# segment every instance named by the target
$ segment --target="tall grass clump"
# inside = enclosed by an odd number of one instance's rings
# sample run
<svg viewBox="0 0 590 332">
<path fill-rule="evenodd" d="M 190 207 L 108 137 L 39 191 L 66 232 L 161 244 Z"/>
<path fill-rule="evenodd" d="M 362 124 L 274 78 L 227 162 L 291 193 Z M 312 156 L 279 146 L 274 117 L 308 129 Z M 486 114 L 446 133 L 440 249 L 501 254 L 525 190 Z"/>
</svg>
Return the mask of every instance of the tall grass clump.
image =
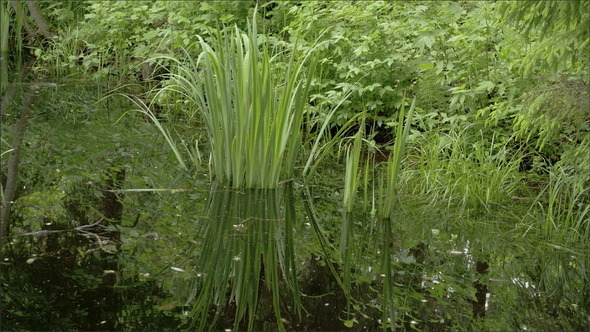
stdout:
<svg viewBox="0 0 590 332">
<path fill-rule="evenodd" d="M 382 327 L 384 331 L 389 329 L 394 332 L 396 324 L 396 313 L 394 300 L 393 267 L 393 248 L 392 250 L 393 236 L 392 219 L 397 198 L 397 190 L 400 170 L 410 126 L 415 106 L 415 97 L 406 115 L 405 106 L 405 97 L 398 115 L 397 127 L 395 133 L 395 141 L 392 154 L 390 154 L 385 172 L 381 177 L 381 197 L 379 205 L 379 213 L 382 239 L 381 250 L 381 274 L 383 278 L 382 307 Z"/>
<path fill-rule="evenodd" d="M 537 208 L 540 212 L 543 234 L 547 237 L 556 238 L 565 244 L 567 242 L 577 242 L 581 239 L 584 243 L 589 243 L 590 233 L 590 190 L 587 186 L 588 176 L 582 176 L 573 172 L 565 167 L 557 165 L 550 170 L 549 175 L 549 181 L 547 185 L 538 196 L 533 206 Z"/>
<path fill-rule="evenodd" d="M 301 126 L 311 80 L 311 74 L 316 63 L 310 58 L 315 48 L 302 53 L 295 43 L 292 49 L 272 54 L 269 46 L 258 39 L 256 20 L 254 18 L 245 34 L 236 27 L 218 31 L 213 42 L 208 43 L 198 36 L 202 51 L 196 59 L 187 55 L 186 61 L 165 57 L 177 64 L 177 71 L 170 75 L 172 84 L 163 89 L 179 92 L 191 102 L 193 109 L 187 110 L 190 116 L 199 113 L 205 121 L 210 145 L 210 168 L 216 182 L 234 187 L 261 188 L 275 188 L 283 177 L 291 177 L 301 144 Z"/>
<path fill-rule="evenodd" d="M 340 254 L 343 264 L 343 288 L 344 292 L 347 297 L 347 311 L 350 312 L 350 307 L 351 301 L 350 297 L 352 280 L 352 253 L 356 247 L 353 243 L 353 219 L 351 215 L 354 209 L 355 198 L 359 184 L 359 170 L 362 146 L 365 127 L 365 122 L 363 118 L 356 134 L 352 137 L 352 143 L 346 148 L 345 169 L 345 184 L 343 194 L 344 211 L 341 230 Z"/>
<path fill-rule="evenodd" d="M 522 185 L 523 174 L 518 172 L 523 154 L 510 148 L 509 142 L 498 143 L 495 136 L 485 137 L 483 133 L 475 134 L 469 134 L 465 129 L 460 131 L 452 131 L 448 133 L 435 133 L 427 134 L 418 139 L 415 145 L 417 151 L 413 156 L 415 165 L 414 169 L 407 174 L 412 178 L 406 180 L 412 182 L 407 185 L 413 188 L 413 193 L 430 197 L 431 203 L 444 203 L 449 207 L 453 206 L 458 207 L 462 210 L 469 209 L 482 209 L 489 210 L 495 204 L 505 202 L 511 198 Z"/>
<path fill-rule="evenodd" d="M 393 153 L 389 156 L 385 173 L 382 177 L 382 196 L 380 203 L 380 216 L 383 218 L 389 218 L 393 212 L 393 208 L 396 200 L 397 192 L 397 186 L 400 175 L 400 169 L 404 153 L 405 146 L 415 106 L 415 97 L 406 115 L 405 106 L 402 101 L 402 107 L 399 112 L 395 136 L 395 141 L 393 149 Z"/>
<path fill-rule="evenodd" d="M 343 194 L 343 202 L 347 213 L 352 212 L 354 207 L 354 200 L 359 184 L 359 170 L 364 127 L 364 118 L 360 125 L 358 132 L 354 135 L 352 144 L 346 147 L 345 176 L 345 184 Z"/>
</svg>

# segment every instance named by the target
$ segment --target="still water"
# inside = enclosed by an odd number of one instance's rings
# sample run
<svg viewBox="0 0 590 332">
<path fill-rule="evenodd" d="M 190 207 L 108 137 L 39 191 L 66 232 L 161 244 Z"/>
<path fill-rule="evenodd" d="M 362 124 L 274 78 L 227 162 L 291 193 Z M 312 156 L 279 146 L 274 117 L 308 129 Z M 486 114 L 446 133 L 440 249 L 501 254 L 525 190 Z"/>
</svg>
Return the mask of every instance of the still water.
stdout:
<svg viewBox="0 0 590 332">
<path fill-rule="evenodd" d="M 157 223 L 158 214 L 137 217 L 134 225 L 122 223 L 67 232 L 38 233 L 25 239 L 44 251 L 9 258 L 4 264 L 3 287 L 7 295 L 3 304 L 3 330 L 294 330 L 298 331 L 361 330 L 526 330 L 552 326 L 552 304 L 576 312 L 582 303 L 570 302 L 568 287 L 582 287 L 573 292 L 583 292 L 588 278 L 577 274 L 585 256 L 580 252 L 550 247 L 522 236 L 523 232 L 506 211 L 493 214 L 482 211 L 459 213 L 410 196 L 400 197 L 399 211 L 387 219 L 379 218 L 361 203 L 352 213 L 343 213 L 339 192 L 331 187 L 299 185 L 289 182 L 274 190 L 234 189 L 214 186 L 208 190 L 174 193 L 175 201 L 195 203 L 175 215 L 175 221 L 167 226 Z M 576 330 L 588 322 L 583 316 L 566 323 Z M 530 256 L 533 246 L 543 255 Z"/>
</svg>

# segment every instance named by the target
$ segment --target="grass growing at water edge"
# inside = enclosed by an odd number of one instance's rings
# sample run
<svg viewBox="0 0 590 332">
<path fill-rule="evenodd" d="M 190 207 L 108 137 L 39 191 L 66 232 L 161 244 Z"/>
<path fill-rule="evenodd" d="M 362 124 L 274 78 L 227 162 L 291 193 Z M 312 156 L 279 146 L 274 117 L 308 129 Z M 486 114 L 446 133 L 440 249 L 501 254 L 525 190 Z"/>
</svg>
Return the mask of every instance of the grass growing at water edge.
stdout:
<svg viewBox="0 0 590 332">
<path fill-rule="evenodd" d="M 189 110 L 189 116 L 199 113 L 205 120 L 211 148 L 211 162 L 212 172 L 216 181 L 233 187 L 264 188 L 275 188 L 282 176 L 291 177 L 301 144 L 301 129 L 304 111 L 315 61 L 311 57 L 315 47 L 303 54 L 297 51 L 297 43 L 287 52 L 272 54 L 268 45 L 258 41 L 256 19 L 252 20 L 247 34 L 239 31 L 237 27 L 219 32 L 212 46 L 199 37 L 202 53 L 195 59 L 187 55 L 186 62 L 163 56 L 177 64 L 177 72 L 170 75 L 172 83 L 159 92 L 170 90 L 185 96 L 196 109 Z"/>
<path fill-rule="evenodd" d="M 402 107 L 399 111 L 394 144 L 393 152 L 389 157 L 387 164 L 386 173 L 381 177 L 382 185 L 381 197 L 379 211 L 382 235 L 383 240 L 382 245 L 381 268 L 383 279 L 382 310 L 382 326 L 383 330 L 395 330 L 396 322 L 396 312 L 394 300 L 392 257 L 393 254 L 391 244 L 393 240 L 392 225 L 392 218 L 397 200 L 397 188 L 402 159 L 403 159 L 404 151 L 415 106 L 416 98 L 414 98 L 406 115 L 405 108 L 405 99 L 402 103 Z"/>
<path fill-rule="evenodd" d="M 408 136 L 414 110 L 416 98 L 414 98 L 410 107 L 406 115 L 404 100 L 402 102 L 402 106 L 399 112 L 398 117 L 397 125 L 395 133 L 395 141 L 392 154 L 390 154 L 385 172 L 381 179 L 384 180 L 381 200 L 380 203 L 380 214 L 381 218 L 389 218 L 393 212 L 394 206 L 396 200 L 398 179 L 399 179 L 401 165 L 404 154 L 405 145 Z"/>
<path fill-rule="evenodd" d="M 429 197 L 432 203 L 445 202 L 448 207 L 459 206 L 461 210 L 482 208 L 488 211 L 495 205 L 508 201 L 522 185 L 521 181 L 524 176 L 518 172 L 522 157 L 521 153 L 510 148 L 510 141 L 500 144 L 496 143 L 496 136 L 486 137 L 480 132 L 476 134 L 469 134 L 466 129 L 459 132 L 453 132 L 446 134 L 433 133 L 425 134 L 418 139 L 415 145 L 416 152 L 412 156 L 415 167 L 405 173 L 403 179 L 407 187 L 412 188 L 412 193 Z"/>
<path fill-rule="evenodd" d="M 590 205 L 588 202 L 588 196 L 589 188 L 584 186 L 586 182 L 584 178 L 579 176 L 573 176 L 569 170 L 563 167 L 555 166 L 550 170 L 549 177 L 549 182 L 544 189 L 540 192 L 531 209 L 535 209 L 539 211 L 541 227 L 545 236 L 559 239 L 564 244 L 571 242 L 577 242 L 579 239 L 586 243 L 590 242 L 590 223 L 589 219 L 590 213 Z M 541 199 L 544 194 L 546 196 L 545 200 Z"/>
</svg>

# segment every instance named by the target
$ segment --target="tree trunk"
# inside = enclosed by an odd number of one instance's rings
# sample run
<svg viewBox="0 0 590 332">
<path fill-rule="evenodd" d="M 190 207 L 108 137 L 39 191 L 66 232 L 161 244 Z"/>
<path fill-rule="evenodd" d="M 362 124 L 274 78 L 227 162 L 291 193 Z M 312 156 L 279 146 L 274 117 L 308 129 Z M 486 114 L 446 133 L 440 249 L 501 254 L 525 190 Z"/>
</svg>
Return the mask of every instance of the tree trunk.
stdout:
<svg viewBox="0 0 590 332">
<path fill-rule="evenodd" d="M 12 100 L 16 92 L 17 87 L 22 80 L 22 78 L 25 72 L 31 69 L 31 65 L 25 65 L 27 66 L 22 66 L 19 72 L 15 81 L 10 84 L 2 98 L 0 102 L 0 118 L 3 117 L 5 112 Z"/>
<path fill-rule="evenodd" d="M 28 0 L 27 3 L 31 17 L 37 26 L 40 33 L 45 37 L 49 39 L 55 36 L 55 33 L 50 30 L 46 20 L 42 14 L 38 4 L 36 1 L 32 1 Z"/>
<path fill-rule="evenodd" d="M 29 24 L 27 21 L 23 19 L 22 22 L 26 32 L 28 36 L 32 38 L 36 38 L 38 36 L 37 35 L 34 30 Z M 17 12 L 17 13 L 24 8 L 21 3 L 17 3 L 15 0 L 11 1 L 10 2 L 15 12 Z"/>
<path fill-rule="evenodd" d="M 7 177 L 4 189 L 4 199 L 1 205 L 2 208 L 0 212 L 0 250 L 3 248 L 4 240 L 8 240 L 9 234 L 9 219 L 11 206 L 15 197 L 18 181 L 18 170 L 20 150 L 28 120 L 29 110 L 33 103 L 37 92 L 37 86 L 32 85 L 27 92 L 22 106 L 21 108 L 19 117 L 15 125 L 16 127 L 15 133 L 11 145 L 12 150 L 9 155 L 7 163 Z"/>
</svg>

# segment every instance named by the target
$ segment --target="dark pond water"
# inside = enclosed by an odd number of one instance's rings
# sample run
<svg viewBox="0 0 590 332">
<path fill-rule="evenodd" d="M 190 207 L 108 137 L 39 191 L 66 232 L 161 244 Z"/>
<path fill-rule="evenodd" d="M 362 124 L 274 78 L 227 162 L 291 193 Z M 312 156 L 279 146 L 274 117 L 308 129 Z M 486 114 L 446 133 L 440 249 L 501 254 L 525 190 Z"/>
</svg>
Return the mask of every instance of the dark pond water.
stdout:
<svg viewBox="0 0 590 332">
<path fill-rule="evenodd" d="M 524 231 L 514 224 L 514 211 L 502 210 L 494 214 L 483 211 L 459 212 L 410 196 L 401 196 L 397 213 L 386 219 L 377 218 L 363 203 L 351 213 L 343 213 L 340 193 L 332 187 L 306 186 L 289 183 L 276 190 L 244 190 L 216 187 L 206 190 L 169 193 L 166 199 L 183 203 L 166 212 L 166 223 L 161 222 L 164 212 L 136 216 L 134 224 L 96 222 L 68 231 L 48 223 L 44 231 L 22 236 L 16 243 L 27 244 L 29 251 L 16 251 L 3 264 L 3 300 L 2 329 L 9 330 L 291 330 L 303 331 L 378 330 L 534 330 L 567 326 L 574 330 L 583 330 L 588 321 L 579 310 L 585 304 L 576 301 L 587 298 L 587 277 L 578 274 L 587 256 L 580 252 L 554 247 L 523 237 Z M 559 321 L 568 312 L 572 314 L 567 320 Z M 138 196 L 150 193 L 127 193 Z"/>
</svg>

